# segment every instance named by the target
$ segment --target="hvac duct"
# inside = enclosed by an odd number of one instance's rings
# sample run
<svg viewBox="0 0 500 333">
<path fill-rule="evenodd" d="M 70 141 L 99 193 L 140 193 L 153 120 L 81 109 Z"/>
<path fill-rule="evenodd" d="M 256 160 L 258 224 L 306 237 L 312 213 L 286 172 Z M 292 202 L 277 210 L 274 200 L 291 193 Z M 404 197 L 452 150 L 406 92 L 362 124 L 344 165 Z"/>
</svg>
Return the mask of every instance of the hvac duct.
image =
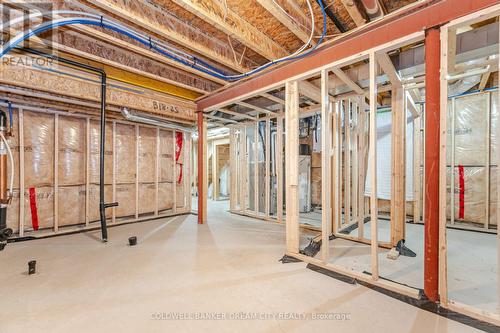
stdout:
<svg viewBox="0 0 500 333">
<path fill-rule="evenodd" d="M 195 131 L 194 127 L 181 126 L 173 122 L 168 121 L 160 117 L 156 117 L 151 115 L 142 114 L 131 111 L 126 108 L 121 108 L 121 114 L 128 120 L 134 122 L 138 122 L 152 125 L 174 130 L 178 130 L 191 133 Z"/>
</svg>

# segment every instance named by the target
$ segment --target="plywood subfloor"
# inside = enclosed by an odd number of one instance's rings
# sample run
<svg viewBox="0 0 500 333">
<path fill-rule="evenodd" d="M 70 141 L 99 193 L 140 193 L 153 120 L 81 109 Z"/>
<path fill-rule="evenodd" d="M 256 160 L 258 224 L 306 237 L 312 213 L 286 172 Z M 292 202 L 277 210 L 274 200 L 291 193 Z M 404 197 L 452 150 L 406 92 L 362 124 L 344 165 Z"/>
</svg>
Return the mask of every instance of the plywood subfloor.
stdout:
<svg viewBox="0 0 500 333">
<path fill-rule="evenodd" d="M 282 264 L 277 261 L 284 254 L 284 226 L 226 213 L 227 202 L 210 202 L 208 225 L 196 225 L 196 216 L 170 218 L 110 228 L 108 245 L 98 241 L 99 232 L 91 232 L 47 239 L 11 244 L 0 255 L 0 304 L 3 332 L 186 332 L 331 332 L 333 328 L 340 332 L 475 332 L 472 328 L 411 306 L 362 286 L 352 286 L 305 268 L 305 263 Z M 277 318 L 264 320 L 156 320 L 174 313 L 240 313 L 279 314 L 345 313 L 350 315 L 350 320 L 341 321 L 323 320 L 286 320 Z M 26 276 L 27 260 L 36 259 L 38 263 L 38 274 Z M 132 248 L 127 246 L 127 238 L 132 235 L 139 236 L 139 245 Z"/>
</svg>

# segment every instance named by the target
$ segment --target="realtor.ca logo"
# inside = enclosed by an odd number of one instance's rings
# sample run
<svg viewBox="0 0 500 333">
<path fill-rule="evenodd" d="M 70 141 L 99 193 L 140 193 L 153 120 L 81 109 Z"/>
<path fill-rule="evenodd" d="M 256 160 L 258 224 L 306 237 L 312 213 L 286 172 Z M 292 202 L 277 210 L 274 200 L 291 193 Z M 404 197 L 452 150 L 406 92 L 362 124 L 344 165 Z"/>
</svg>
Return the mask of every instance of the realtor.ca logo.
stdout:
<svg viewBox="0 0 500 333">
<path fill-rule="evenodd" d="M 55 51 L 53 48 L 54 43 L 57 43 L 58 31 L 49 27 L 54 19 L 54 6 L 59 2 L 50 0 L 39 0 L 35 1 L 25 0 L 9 0 L 0 2 L 0 15 L 2 19 L 0 26 L 0 45 L 2 53 L 1 65 L 28 66 L 52 66 L 53 61 L 42 56 L 28 53 L 25 49 L 32 49 L 55 55 Z M 22 41 L 14 48 L 10 49 L 18 40 Z M 48 26 L 48 30 L 43 28 Z"/>
</svg>

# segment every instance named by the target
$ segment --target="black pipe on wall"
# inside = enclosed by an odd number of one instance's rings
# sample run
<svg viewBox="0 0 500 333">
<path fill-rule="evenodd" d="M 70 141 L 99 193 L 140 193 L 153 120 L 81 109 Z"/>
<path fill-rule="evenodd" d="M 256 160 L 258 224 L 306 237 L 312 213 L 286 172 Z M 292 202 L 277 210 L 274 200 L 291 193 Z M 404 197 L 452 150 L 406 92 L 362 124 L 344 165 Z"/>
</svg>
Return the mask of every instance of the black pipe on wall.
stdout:
<svg viewBox="0 0 500 333">
<path fill-rule="evenodd" d="M 104 70 L 68 59 L 46 53 L 38 50 L 27 48 L 21 48 L 22 51 L 45 57 L 68 65 L 99 74 L 101 77 L 101 91 L 100 114 L 100 143 L 99 162 L 100 166 L 99 175 L 99 204 L 100 218 L 102 238 L 103 242 L 107 242 L 108 235 L 107 232 L 107 226 L 106 222 L 105 209 L 118 206 L 118 202 L 110 203 L 105 203 L 104 196 L 104 175 L 105 139 L 106 115 L 105 113 L 106 109 L 106 82 L 107 76 Z"/>
</svg>

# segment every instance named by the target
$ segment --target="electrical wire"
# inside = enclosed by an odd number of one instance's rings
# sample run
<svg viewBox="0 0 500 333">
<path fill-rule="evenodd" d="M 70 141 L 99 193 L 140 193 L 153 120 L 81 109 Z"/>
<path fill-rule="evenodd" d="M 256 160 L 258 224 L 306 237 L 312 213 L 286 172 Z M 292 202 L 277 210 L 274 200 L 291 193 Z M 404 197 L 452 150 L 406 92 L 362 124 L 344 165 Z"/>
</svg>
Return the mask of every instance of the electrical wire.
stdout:
<svg viewBox="0 0 500 333">
<path fill-rule="evenodd" d="M 322 3 L 318 2 L 322 12 L 323 18 L 323 31 L 317 44 L 305 52 L 301 53 L 310 43 L 314 36 L 314 30 L 311 30 L 311 35 L 309 41 L 291 55 L 274 60 L 242 74 L 230 75 L 200 59 L 185 52 L 153 39 L 148 36 L 143 36 L 131 29 L 114 22 L 101 15 L 75 11 L 57 11 L 52 14 L 76 14 L 80 17 L 58 19 L 44 23 L 32 30 L 30 29 L 20 33 L 11 39 L 0 50 L 0 59 L 14 48 L 24 41 L 31 37 L 56 28 L 76 24 L 90 25 L 97 26 L 111 30 L 126 36 L 137 41 L 155 51 L 175 61 L 198 70 L 212 76 L 228 81 L 235 81 L 249 76 L 282 62 L 294 60 L 306 57 L 313 52 L 322 42 L 326 34 L 326 13 Z M 19 18 L 7 24 L 2 25 L 3 30 L 7 27 L 22 22 Z M 311 12 L 311 17 L 314 17 L 311 5 L 308 0 L 308 6 Z M 29 17 L 34 18 L 44 14 L 40 13 L 35 15 Z"/>
<path fill-rule="evenodd" d="M 308 41 L 303 47 L 302 49 L 305 49 L 306 45 L 310 45 L 315 29 L 315 17 L 310 0 L 306 0 L 310 14 L 311 18 L 311 26 L 310 30 L 311 32 L 311 36 Z M 297 24 L 301 26 L 307 30 L 309 30 L 309 27 L 305 26 L 305 25 L 298 21 L 293 17 L 282 7 L 274 0 L 272 0 L 275 5 L 287 16 Z"/>
</svg>

